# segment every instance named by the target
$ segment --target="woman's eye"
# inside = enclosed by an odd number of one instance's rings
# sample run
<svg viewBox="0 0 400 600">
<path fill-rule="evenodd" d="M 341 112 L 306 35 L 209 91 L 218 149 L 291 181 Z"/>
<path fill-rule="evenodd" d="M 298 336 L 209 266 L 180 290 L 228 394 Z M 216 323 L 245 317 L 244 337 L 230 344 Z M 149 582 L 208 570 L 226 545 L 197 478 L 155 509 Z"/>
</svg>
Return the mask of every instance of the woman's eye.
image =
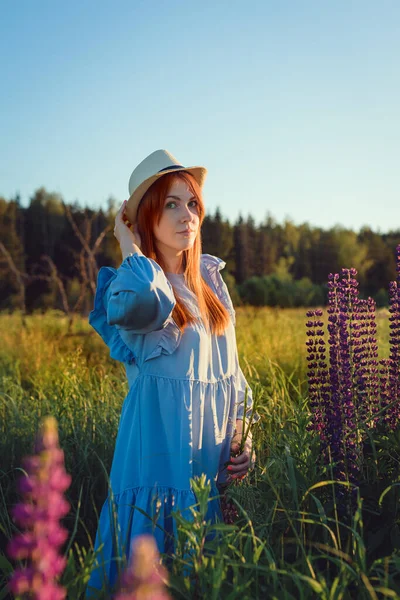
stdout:
<svg viewBox="0 0 400 600">
<path fill-rule="evenodd" d="M 172 204 L 173 205 L 176 206 L 176 202 L 174 201 L 169 201 L 165 206 L 166 208 L 170 208 Z M 197 200 L 193 200 L 188 203 L 196 206 L 198 205 L 198 201 Z"/>
</svg>

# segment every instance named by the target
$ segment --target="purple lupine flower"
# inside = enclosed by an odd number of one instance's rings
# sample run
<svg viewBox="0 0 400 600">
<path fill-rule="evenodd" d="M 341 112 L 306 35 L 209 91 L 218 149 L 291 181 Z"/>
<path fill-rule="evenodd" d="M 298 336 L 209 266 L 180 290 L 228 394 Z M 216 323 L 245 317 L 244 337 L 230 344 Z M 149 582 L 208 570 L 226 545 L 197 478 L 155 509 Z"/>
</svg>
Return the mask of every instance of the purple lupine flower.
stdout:
<svg viewBox="0 0 400 600">
<path fill-rule="evenodd" d="M 60 519 L 68 513 L 70 506 L 63 496 L 64 491 L 70 486 L 71 478 L 64 468 L 64 452 L 58 445 L 58 437 L 57 422 L 54 417 L 46 417 L 42 421 L 35 443 L 35 455 L 23 459 L 23 465 L 28 475 L 19 479 L 18 488 L 24 499 L 11 510 L 15 522 L 25 531 L 12 538 L 7 547 L 8 556 L 16 560 L 27 559 L 27 566 L 15 570 L 9 582 L 9 589 L 14 595 L 28 594 L 35 600 L 63 600 L 66 596 L 66 589 L 58 584 L 57 580 L 66 566 L 66 559 L 59 554 L 59 549 L 66 540 L 69 532 L 59 524 Z"/>
<path fill-rule="evenodd" d="M 354 308 L 356 318 L 353 324 L 353 338 L 352 342 L 353 350 L 354 383 L 355 387 L 355 399 L 358 421 L 370 428 L 375 427 L 378 421 L 377 414 L 380 408 L 380 400 L 378 370 L 378 347 L 376 335 L 376 306 L 372 297 L 365 300 L 358 300 Z"/>
<path fill-rule="evenodd" d="M 334 478 L 357 484 L 362 466 L 362 453 L 366 427 L 375 427 L 382 423 L 392 430 L 398 427 L 400 414 L 400 244 L 396 250 L 397 268 L 396 281 L 390 283 L 389 289 L 390 353 L 389 358 L 378 361 L 378 349 L 376 333 L 376 307 L 373 299 L 361 300 L 358 294 L 357 270 L 353 269 L 342 269 L 341 274 L 330 274 L 328 278 L 328 291 L 329 373 L 328 384 L 324 379 L 325 361 L 318 361 L 324 355 L 323 332 L 317 332 L 317 320 L 307 322 L 307 351 L 310 406 L 313 416 L 313 422 L 309 428 L 319 434 L 321 445 L 321 458 L 332 465 Z M 316 311 L 309 311 L 307 317 L 316 317 Z M 316 340 L 317 335 L 321 335 L 320 346 Z M 354 485 L 352 498 L 354 501 L 356 489 Z M 338 496 L 345 495 L 340 488 Z"/>
<path fill-rule="evenodd" d="M 367 344 L 367 393 L 369 408 L 369 419 L 368 424 L 371 428 L 376 427 L 378 420 L 377 414 L 380 409 L 379 380 L 378 355 L 377 330 L 376 317 L 376 302 L 371 298 L 367 298 L 366 326 Z"/>
<path fill-rule="evenodd" d="M 389 368 L 390 358 L 380 359 L 379 364 L 380 365 L 379 372 L 380 376 L 379 381 L 380 403 L 380 407 L 382 411 L 382 419 L 385 424 L 390 427 L 391 416 L 390 403 L 389 376 Z"/>
<path fill-rule="evenodd" d="M 357 303 L 357 283 L 355 279 L 356 271 L 343 269 L 341 280 L 338 274 L 330 274 L 328 284 L 328 320 L 329 370 L 327 364 L 323 325 L 320 319 L 323 311 L 309 311 L 306 316 L 315 320 L 306 322 L 308 330 L 307 351 L 310 406 L 313 413 L 313 422 L 310 428 L 319 433 L 323 461 L 332 465 L 334 478 L 343 481 L 348 480 L 356 484 L 359 466 L 359 459 L 356 410 L 353 397 L 353 369 L 352 365 L 353 349 L 358 333 L 354 307 Z"/>
<path fill-rule="evenodd" d="M 339 376 L 341 368 L 340 359 L 340 333 L 339 329 L 340 315 L 339 297 L 340 287 L 339 274 L 330 274 L 328 278 L 328 330 L 329 336 L 328 340 L 329 348 L 329 397 L 327 402 L 325 415 L 326 427 L 325 433 L 326 441 L 325 445 L 329 454 L 324 453 L 325 461 L 333 463 L 333 477 L 338 480 L 345 480 L 344 454 L 343 439 L 344 435 L 340 391 L 340 385 Z"/>
<path fill-rule="evenodd" d="M 399 400 L 400 394 L 400 245 L 398 245 L 396 251 L 397 267 L 396 265 L 397 275 L 397 279 L 389 284 L 389 310 L 390 314 L 389 321 L 390 332 L 389 337 L 390 350 L 388 364 L 388 380 L 387 384 L 388 400 L 390 407 L 386 419 L 389 426 L 393 431 L 397 427 L 400 417 L 400 404 Z"/>
<path fill-rule="evenodd" d="M 357 483 L 360 469 L 360 447 L 358 443 L 359 429 L 355 399 L 353 377 L 354 373 L 353 354 L 354 346 L 359 340 L 351 336 L 353 328 L 352 324 L 356 318 L 355 306 L 358 300 L 358 283 L 354 276 L 358 273 L 355 269 L 342 269 L 341 273 L 342 277 L 338 287 L 339 320 L 339 338 L 338 355 L 340 368 L 338 372 L 339 396 L 341 403 L 343 430 L 344 434 L 343 438 L 345 461 L 345 468 L 348 480 L 352 483 Z"/>
<path fill-rule="evenodd" d="M 307 349 L 308 375 L 310 404 L 313 414 L 313 420 L 308 429 L 319 433 L 322 442 L 324 442 L 324 433 L 326 426 L 325 418 L 329 397 L 328 373 L 326 359 L 326 347 L 324 338 L 323 321 L 320 320 L 324 313 L 321 309 L 307 311 L 306 315 L 310 320 L 306 322 L 308 340 L 306 342 Z"/>
<path fill-rule="evenodd" d="M 167 592 L 165 586 L 167 582 L 167 569 L 160 563 L 158 549 L 154 537 L 148 534 L 144 534 L 133 539 L 131 550 L 131 557 L 128 566 L 122 574 L 118 592 L 114 597 L 114 600 L 170 600 L 170 596 Z"/>
</svg>

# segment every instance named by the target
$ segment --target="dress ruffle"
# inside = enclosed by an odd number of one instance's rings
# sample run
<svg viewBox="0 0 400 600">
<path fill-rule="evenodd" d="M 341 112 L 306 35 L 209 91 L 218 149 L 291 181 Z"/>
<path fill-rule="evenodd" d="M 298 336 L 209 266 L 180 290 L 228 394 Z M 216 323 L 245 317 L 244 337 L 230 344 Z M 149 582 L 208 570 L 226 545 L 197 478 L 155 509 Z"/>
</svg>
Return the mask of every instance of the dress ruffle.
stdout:
<svg viewBox="0 0 400 600">
<path fill-rule="evenodd" d="M 116 269 L 111 267 L 101 267 L 98 274 L 97 286 L 94 301 L 94 307 L 89 316 L 89 323 L 103 339 L 110 349 L 110 357 L 116 360 L 126 363 L 131 363 L 135 362 L 135 357 L 133 352 L 126 344 L 121 337 L 118 326 L 114 325 L 109 325 L 107 319 L 107 313 L 103 301 L 105 293 L 108 287 L 117 275 Z"/>
<path fill-rule="evenodd" d="M 162 354 L 172 354 L 176 350 L 179 345 L 182 335 L 182 333 L 178 326 L 175 322 L 172 317 L 170 317 L 164 327 L 161 333 L 156 345 L 154 349 L 150 354 L 146 356 L 145 361 L 155 358 Z"/>
<path fill-rule="evenodd" d="M 97 597 L 99 589 L 106 585 L 110 593 L 117 581 L 119 568 L 118 557 L 125 556 L 129 562 L 132 541 L 137 536 L 148 533 L 154 536 L 160 553 L 172 554 L 175 549 L 176 540 L 178 535 L 177 522 L 170 513 L 174 511 L 178 512 L 189 521 L 193 521 L 193 515 L 192 510 L 196 510 L 197 499 L 192 489 L 184 490 L 161 486 L 159 487 L 138 487 L 127 489 L 120 493 L 112 496 L 108 495 L 101 511 L 95 544 L 95 548 L 99 548 L 98 553 L 98 561 L 100 565 L 91 572 L 90 586 L 94 590 L 87 589 L 86 598 Z M 223 520 L 218 492 L 215 482 L 211 482 L 211 492 L 206 519 L 215 522 Z"/>
<path fill-rule="evenodd" d="M 234 326 L 236 325 L 236 313 L 226 284 L 222 278 L 220 271 L 227 265 L 224 261 L 218 257 L 207 254 L 202 254 L 202 261 L 213 284 L 219 298 L 228 310 L 230 312 Z M 246 387 L 248 390 L 246 417 L 249 421 L 251 417 L 253 424 L 260 419 L 260 415 L 255 410 L 252 415 L 253 393 L 244 376 L 242 369 L 239 366 L 238 373 L 238 382 L 239 397 L 237 413 L 237 418 L 244 418 L 244 400 Z"/>
<path fill-rule="evenodd" d="M 229 312 L 234 325 L 236 324 L 236 314 L 228 289 L 220 273 L 220 272 L 226 265 L 225 261 L 224 261 L 218 257 L 208 254 L 201 254 L 201 260 L 207 273 L 213 284 L 219 298 Z"/>
</svg>

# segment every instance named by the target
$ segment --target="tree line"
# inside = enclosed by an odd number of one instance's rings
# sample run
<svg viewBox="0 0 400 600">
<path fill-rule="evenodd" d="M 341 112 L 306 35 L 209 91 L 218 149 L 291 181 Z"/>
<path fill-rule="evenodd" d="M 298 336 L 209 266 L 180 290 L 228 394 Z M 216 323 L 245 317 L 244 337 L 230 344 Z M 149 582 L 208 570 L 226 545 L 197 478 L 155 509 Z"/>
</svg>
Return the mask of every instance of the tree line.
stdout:
<svg viewBox="0 0 400 600">
<path fill-rule="evenodd" d="M 233 224 L 217 209 L 214 214 L 206 215 L 202 229 L 203 252 L 218 256 L 228 263 L 222 273 L 235 303 L 288 307 L 297 306 L 317 306 L 325 303 L 327 277 L 330 272 L 339 272 L 342 267 L 353 267 L 357 268 L 361 297 L 372 296 L 380 307 L 386 305 L 388 283 L 396 278 L 395 249 L 400 242 L 400 229 L 380 234 L 365 226 L 358 233 L 339 226 L 324 229 L 305 223 L 298 225 L 289 220 L 278 224 L 270 214 L 258 225 L 251 216 L 238 218 Z M 119 266 L 121 259 L 120 249 L 113 233 L 115 215 L 119 207 L 113 198 L 108 199 L 106 209 L 93 210 L 75 203 L 67 205 L 59 194 L 51 193 L 41 186 L 33 195 L 27 207 L 22 207 L 19 196 L 9 199 L 0 196 L 0 310 L 21 309 L 23 314 L 53 308 L 66 312 L 72 318 L 75 313 L 88 314 L 92 307 L 98 270 L 103 265 Z"/>
</svg>

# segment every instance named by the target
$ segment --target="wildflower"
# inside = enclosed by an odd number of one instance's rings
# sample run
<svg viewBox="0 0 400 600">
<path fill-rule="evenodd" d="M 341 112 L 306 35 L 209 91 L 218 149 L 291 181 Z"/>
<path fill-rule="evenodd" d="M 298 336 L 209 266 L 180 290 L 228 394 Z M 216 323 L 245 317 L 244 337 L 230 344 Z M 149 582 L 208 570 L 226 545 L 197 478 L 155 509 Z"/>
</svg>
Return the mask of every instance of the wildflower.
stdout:
<svg viewBox="0 0 400 600">
<path fill-rule="evenodd" d="M 28 474 L 19 480 L 18 488 L 23 497 L 23 501 L 17 504 L 12 510 L 14 521 L 25 530 L 11 539 L 7 547 L 8 555 L 15 560 L 27 559 L 27 566 L 15 570 L 9 582 L 9 589 L 14 595 L 29 594 L 34 600 L 63 600 L 66 596 L 66 590 L 55 582 L 66 566 L 66 559 L 59 554 L 59 549 L 69 536 L 67 530 L 60 525 L 59 520 L 68 513 L 70 506 L 63 496 L 64 491 L 69 487 L 72 478 L 64 470 L 64 452 L 58 445 L 57 421 L 52 417 L 47 417 L 42 421 L 35 445 L 35 455 L 23 459 L 23 466 Z"/>
<path fill-rule="evenodd" d="M 325 355 L 325 346 L 322 325 L 318 320 L 323 314 L 318 311 L 307 311 L 307 352 L 310 405 L 313 421 L 308 428 L 319 434 L 321 446 L 321 457 L 326 464 L 331 463 L 334 478 L 353 483 L 353 501 L 361 472 L 366 427 L 371 428 L 378 426 L 382 407 L 384 411 L 383 425 L 392 430 L 397 428 L 400 416 L 400 245 L 396 248 L 397 278 L 389 284 L 390 358 L 378 360 L 378 349 L 376 333 L 376 305 L 372 299 L 363 300 L 359 298 L 356 269 L 342 269 L 341 274 L 328 274 L 328 330 L 329 362 L 328 377 Z"/>
<path fill-rule="evenodd" d="M 325 419 L 326 405 L 329 400 L 328 373 L 326 359 L 326 347 L 324 337 L 324 330 L 321 336 L 311 335 L 309 340 L 306 341 L 308 357 L 307 358 L 308 364 L 309 386 L 310 404 L 313 414 L 313 421 L 309 428 L 314 431 L 321 434 L 325 428 Z M 310 320 L 306 324 L 308 329 L 307 333 L 311 332 L 315 335 L 315 332 L 323 327 L 323 323 L 320 319 L 323 314 L 322 309 L 307 311 L 307 316 Z"/>
<path fill-rule="evenodd" d="M 154 537 L 148 534 L 144 534 L 134 539 L 132 543 L 130 563 L 122 574 L 118 592 L 113 600 L 169 600 L 170 597 L 165 588 L 165 584 L 167 581 L 167 571 L 165 567 L 160 564 L 158 550 Z"/>
<path fill-rule="evenodd" d="M 343 437 L 344 468 L 350 482 L 357 483 L 360 468 L 359 427 L 357 416 L 357 401 L 354 388 L 353 376 L 354 370 L 354 345 L 359 343 L 351 335 L 357 325 L 358 281 L 354 278 L 357 273 L 356 269 L 342 269 L 342 277 L 338 287 L 338 303 L 339 313 L 338 334 L 333 344 L 337 344 L 337 347 L 332 349 L 338 360 L 337 378 L 338 388 L 334 390 L 335 397 L 339 403 L 334 407 L 338 412 L 342 411 Z"/>
<path fill-rule="evenodd" d="M 224 523 L 229 525 L 233 524 L 238 520 L 239 514 L 236 506 L 232 500 L 228 498 L 225 491 L 220 495 L 221 509 Z"/>
<path fill-rule="evenodd" d="M 388 399 L 391 404 L 390 412 L 385 417 L 390 429 L 394 430 L 397 426 L 400 415 L 400 405 L 398 401 L 400 394 L 400 245 L 396 248 L 397 268 L 397 279 L 389 284 L 389 311 L 390 315 L 389 319 L 390 325 L 389 342 L 390 346 L 389 359 L 387 363 L 388 369 L 388 378 L 387 387 Z"/>
<path fill-rule="evenodd" d="M 310 403 L 313 419 L 310 429 L 318 433 L 321 441 L 321 456 L 326 464 L 332 462 L 334 478 L 342 481 L 348 479 L 355 483 L 357 479 L 358 462 L 356 416 L 356 407 L 353 400 L 352 361 L 354 346 L 350 333 L 355 333 L 357 328 L 355 307 L 358 300 L 356 273 L 355 269 L 343 269 L 341 274 L 330 274 L 328 278 L 328 328 L 329 369 L 327 358 L 327 349 L 325 341 L 321 309 L 307 312 L 307 316 L 310 320 L 306 323 L 308 339 L 306 343 L 308 356 L 308 372 Z"/>
<path fill-rule="evenodd" d="M 376 427 L 378 419 L 377 416 L 380 406 L 379 377 L 378 360 L 378 348 L 376 334 L 377 329 L 376 322 L 376 306 L 372 297 L 365 300 L 359 300 L 355 307 L 355 311 L 358 316 L 358 325 L 355 319 L 352 325 L 354 379 L 356 404 L 359 421 L 363 423 L 370 428 Z"/>
</svg>

